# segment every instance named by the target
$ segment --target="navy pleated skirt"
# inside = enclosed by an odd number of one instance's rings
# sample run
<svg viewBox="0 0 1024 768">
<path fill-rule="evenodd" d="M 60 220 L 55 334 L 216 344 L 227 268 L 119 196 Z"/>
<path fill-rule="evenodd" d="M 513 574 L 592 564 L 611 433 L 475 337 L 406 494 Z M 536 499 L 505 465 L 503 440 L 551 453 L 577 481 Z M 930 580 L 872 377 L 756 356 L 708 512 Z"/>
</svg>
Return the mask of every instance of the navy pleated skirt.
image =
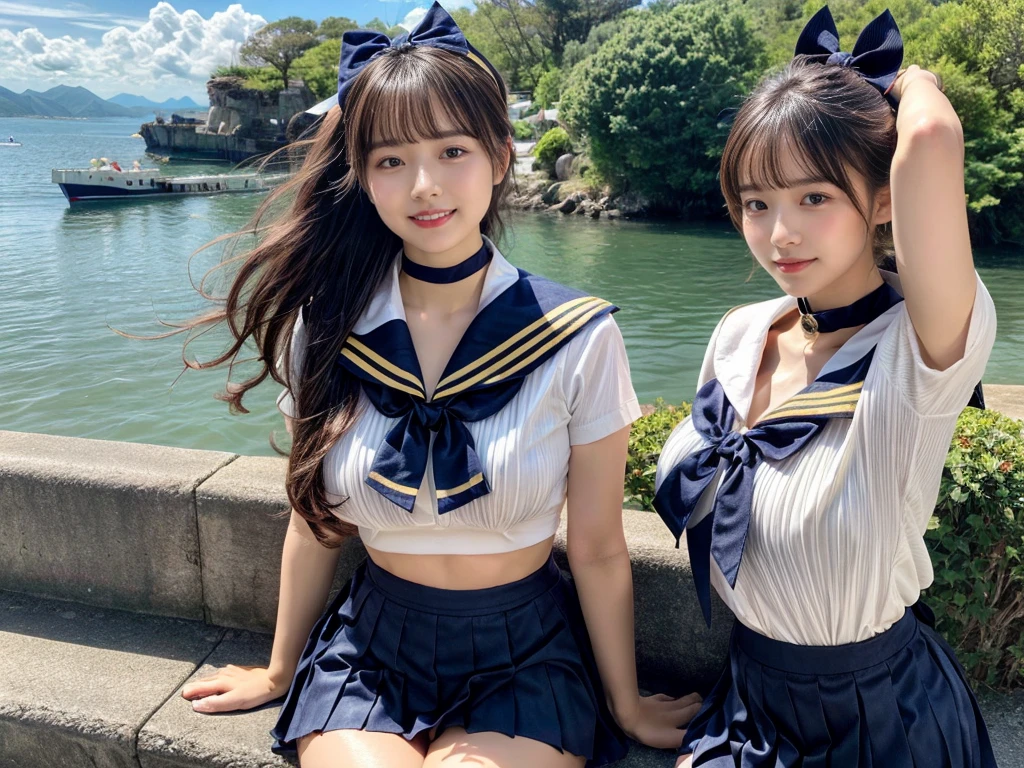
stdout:
<svg viewBox="0 0 1024 768">
<path fill-rule="evenodd" d="M 470 733 L 493 732 L 529 738 L 588 759 L 588 765 L 598 766 L 623 758 L 628 743 L 608 712 L 574 586 L 550 559 L 545 566 L 521 580 L 492 588 L 466 591 L 436 589 L 397 578 L 368 559 L 314 627 L 272 733 L 276 754 L 295 754 L 296 740 L 312 732 L 353 729 L 399 734 L 409 740 L 426 731 L 436 737 L 447 727 L 460 726 Z"/>
<path fill-rule="evenodd" d="M 694 752 L 693 765 L 714 768 L 788 768 L 792 766 L 846 768 L 996 768 L 991 745 L 978 705 L 951 647 L 916 614 L 928 621 L 930 612 L 920 603 L 887 631 L 864 642 L 834 647 L 799 646 L 772 640 L 737 623 L 731 641 L 729 659 L 725 671 L 688 728 L 680 753 Z"/>
</svg>

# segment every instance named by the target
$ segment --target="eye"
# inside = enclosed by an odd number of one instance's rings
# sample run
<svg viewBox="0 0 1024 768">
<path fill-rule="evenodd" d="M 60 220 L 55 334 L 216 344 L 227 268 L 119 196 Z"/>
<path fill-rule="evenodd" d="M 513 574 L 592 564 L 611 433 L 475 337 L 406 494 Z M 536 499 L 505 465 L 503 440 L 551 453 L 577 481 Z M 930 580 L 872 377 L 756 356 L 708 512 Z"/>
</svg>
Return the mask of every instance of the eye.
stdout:
<svg viewBox="0 0 1024 768">
<path fill-rule="evenodd" d="M 446 159 L 456 159 L 461 156 L 465 154 L 467 150 L 457 147 L 449 147 L 444 150 L 443 154 Z"/>
<path fill-rule="evenodd" d="M 810 193 L 804 197 L 804 200 L 808 201 L 811 206 L 818 206 L 826 202 L 829 198 L 825 195 L 818 193 Z"/>
<path fill-rule="evenodd" d="M 755 199 L 751 199 L 743 202 L 743 207 L 746 212 L 751 213 L 767 210 L 767 205 L 762 201 Z"/>
<path fill-rule="evenodd" d="M 376 165 L 376 167 L 386 169 L 399 167 L 402 163 L 401 159 L 391 156 L 393 157 L 386 157 L 380 160 Z"/>
</svg>

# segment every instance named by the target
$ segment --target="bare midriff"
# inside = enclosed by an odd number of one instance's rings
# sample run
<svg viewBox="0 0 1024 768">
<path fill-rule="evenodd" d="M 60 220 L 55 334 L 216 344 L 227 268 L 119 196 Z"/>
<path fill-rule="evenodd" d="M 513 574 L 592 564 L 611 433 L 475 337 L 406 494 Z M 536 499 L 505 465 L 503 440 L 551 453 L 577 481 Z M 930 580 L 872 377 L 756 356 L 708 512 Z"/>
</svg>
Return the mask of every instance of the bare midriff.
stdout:
<svg viewBox="0 0 1024 768">
<path fill-rule="evenodd" d="M 367 552 L 374 563 L 390 573 L 408 581 L 439 589 L 456 590 L 483 589 L 510 583 L 526 577 L 542 567 L 550 555 L 554 536 L 527 547 L 506 553 L 467 555 L 428 555 L 385 552 L 366 546 Z"/>
</svg>

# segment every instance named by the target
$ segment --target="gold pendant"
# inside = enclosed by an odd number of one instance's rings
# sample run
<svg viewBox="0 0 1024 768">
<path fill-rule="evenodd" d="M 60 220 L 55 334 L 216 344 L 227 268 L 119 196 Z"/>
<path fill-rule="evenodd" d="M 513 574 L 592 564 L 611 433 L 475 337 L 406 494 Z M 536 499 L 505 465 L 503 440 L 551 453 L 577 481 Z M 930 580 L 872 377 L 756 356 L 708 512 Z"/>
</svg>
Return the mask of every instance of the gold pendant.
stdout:
<svg viewBox="0 0 1024 768">
<path fill-rule="evenodd" d="M 818 324 L 813 315 L 806 314 L 802 314 L 800 321 L 801 328 L 806 337 L 813 340 L 818 334 Z"/>
</svg>

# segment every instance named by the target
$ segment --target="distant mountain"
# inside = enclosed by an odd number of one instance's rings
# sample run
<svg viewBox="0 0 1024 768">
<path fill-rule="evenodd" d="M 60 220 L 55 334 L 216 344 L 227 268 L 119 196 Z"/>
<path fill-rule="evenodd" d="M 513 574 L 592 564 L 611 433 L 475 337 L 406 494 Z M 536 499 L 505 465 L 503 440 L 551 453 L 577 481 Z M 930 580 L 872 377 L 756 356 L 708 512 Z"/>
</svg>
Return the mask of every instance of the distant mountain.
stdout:
<svg viewBox="0 0 1024 768">
<path fill-rule="evenodd" d="M 137 95 L 123 93 L 112 97 L 107 101 L 126 107 L 144 107 L 167 110 L 182 109 L 192 110 L 205 108 L 187 96 L 175 99 L 171 98 L 159 103 L 145 97 Z"/>
<path fill-rule="evenodd" d="M 0 86 L 0 117 L 34 116 L 57 117 L 113 117 L 130 116 L 143 117 L 152 114 L 154 110 L 186 110 L 203 108 L 190 98 L 170 99 L 158 104 L 142 97 L 129 94 L 120 94 L 106 101 L 82 86 L 74 87 L 58 85 L 42 93 L 27 89 L 21 95 Z"/>
</svg>

